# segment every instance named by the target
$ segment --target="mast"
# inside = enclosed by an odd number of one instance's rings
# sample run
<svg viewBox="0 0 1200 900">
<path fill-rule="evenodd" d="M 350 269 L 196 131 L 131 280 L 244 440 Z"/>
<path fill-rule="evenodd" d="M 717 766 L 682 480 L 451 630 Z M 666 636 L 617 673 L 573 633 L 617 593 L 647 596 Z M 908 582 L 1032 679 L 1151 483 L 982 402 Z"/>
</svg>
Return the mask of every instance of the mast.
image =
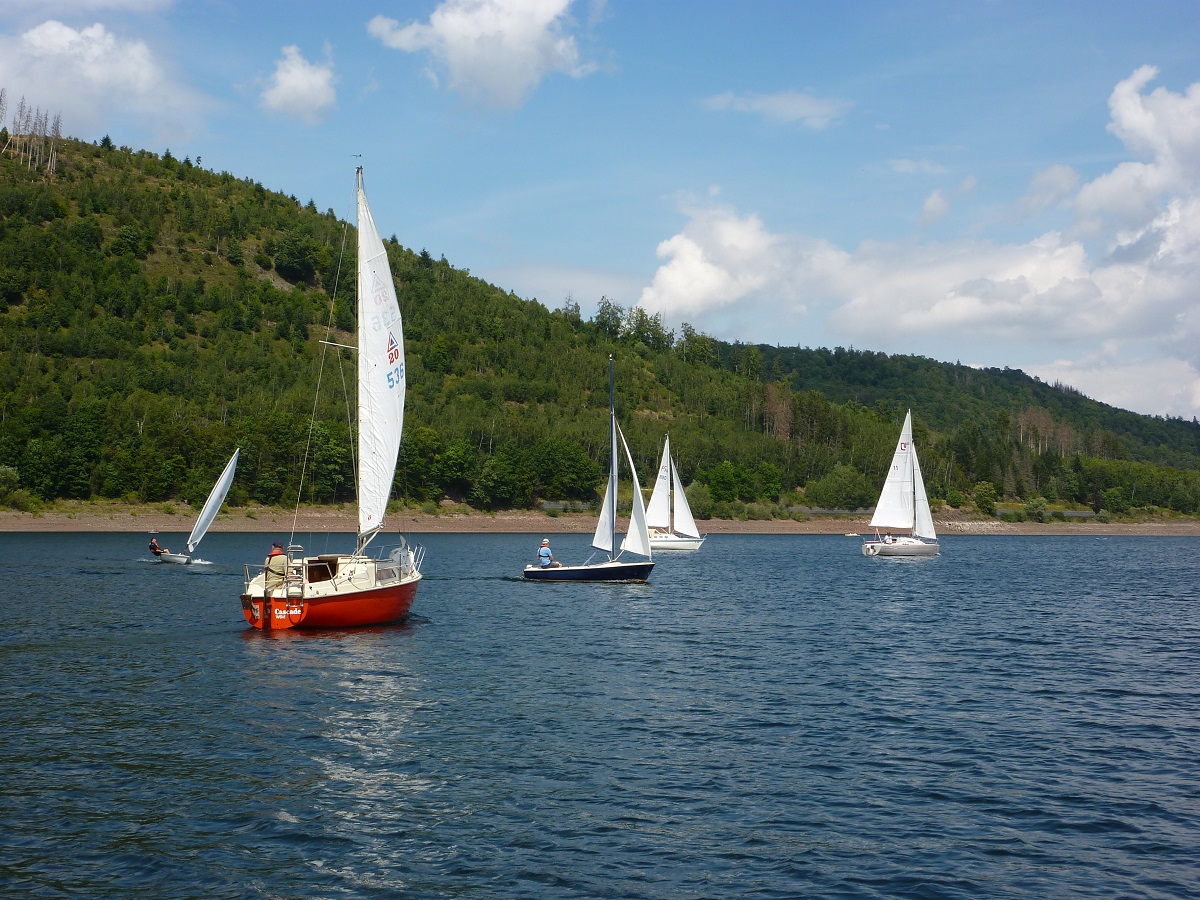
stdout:
<svg viewBox="0 0 1200 900">
<path fill-rule="evenodd" d="M 669 480 L 668 499 L 668 533 L 675 534 L 675 516 L 674 512 L 675 498 L 673 489 L 674 485 Z M 669 430 L 665 436 L 664 455 L 667 458 L 669 470 L 669 476 L 674 476 L 674 467 L 673 460 L 670 455 L 669 444 Z"/>
<path fill-rule="evenodd" d="M 612 528 L 611 541 L 609 555 L 611 561 L 617 555 L 616 530 L 616 514 L 618 502 L 618 456 L 615 411 L 615 389 L 613 356 L 610 352 L 609 361 L 610 367 L 610 481 L 613 491 L 611 524 Z"/>
</svg>

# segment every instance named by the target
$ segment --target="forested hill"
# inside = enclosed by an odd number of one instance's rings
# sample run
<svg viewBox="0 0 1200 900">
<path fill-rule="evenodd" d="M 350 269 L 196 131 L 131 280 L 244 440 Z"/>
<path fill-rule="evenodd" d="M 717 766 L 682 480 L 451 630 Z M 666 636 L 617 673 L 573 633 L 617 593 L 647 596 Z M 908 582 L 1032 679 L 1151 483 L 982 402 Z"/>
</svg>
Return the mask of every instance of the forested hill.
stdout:
<svg viewBox="0 0 1200 900">
<path fill-rule="evenodd" d="M 1135 505 L 1200 511 L 1200 424 L 1125 413 L 1010 370 L 980 370 L 916 357 L 722 343 L 687 326 L 673 334 L 655 317 L 601 298 L 590 320 L 569 300 L 554 310 L 486 283 L 428 253 L 399 246 L 387 241 L 405 322 L 409 393 L 396 494 L 409 502 L 464 499 L 481 508 L 528 506 L 542 499 L 593 503 L 607 452 L 607 362 L 615 355 L 618 413 L 645 483 L 653 473 L 667 431 L 698 514 L 763 515 L 800 503 L 838 507 L 871 505 L 890 459 L 905 408 L 911 407 L 930 493 L 956 504 L 974 496 L 983 508 L 996 493 L 1016 500 L 1083 503 L 1118 514 Z M 352 229 L 329 211 L 171 155 L 60 139 L 50 153 L 0 134 L 0 239 L 0 503 L 25 507 L 58 497 L 201 501 L 235 445 L 242 456 L 230 502 L 292 505 L 302 487 L 304 501 L 339 502 L 353 497 L 352 441 L 344 397 L 322 396 L 310 431 L 316 387 L 353 379 L 347 350 L 320 364 L 331 317 L 335 342 L 348 343 L 353 325 L 353 286 Z"/>
</svg>

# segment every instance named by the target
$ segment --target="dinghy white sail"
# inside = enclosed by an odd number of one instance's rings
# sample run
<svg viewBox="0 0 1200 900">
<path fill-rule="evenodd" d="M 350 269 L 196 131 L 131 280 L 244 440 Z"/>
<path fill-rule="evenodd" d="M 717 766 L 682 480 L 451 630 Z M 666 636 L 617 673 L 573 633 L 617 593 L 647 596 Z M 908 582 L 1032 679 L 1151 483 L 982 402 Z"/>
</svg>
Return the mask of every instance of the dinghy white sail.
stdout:
<svg viewBox="0 0 1200 900">
<path fill-rule="evenodd" d="M 196 521 L 187 541 L 187 553 L 175 553 L 165 552 L 158 554 L 158 559 L 165 563 L 186 565 L 192 562 L 192 555 L 217 515 L 233 482 L 240 449 L 235 450 L 208 496 L 199 516 Z"/>
</svg>

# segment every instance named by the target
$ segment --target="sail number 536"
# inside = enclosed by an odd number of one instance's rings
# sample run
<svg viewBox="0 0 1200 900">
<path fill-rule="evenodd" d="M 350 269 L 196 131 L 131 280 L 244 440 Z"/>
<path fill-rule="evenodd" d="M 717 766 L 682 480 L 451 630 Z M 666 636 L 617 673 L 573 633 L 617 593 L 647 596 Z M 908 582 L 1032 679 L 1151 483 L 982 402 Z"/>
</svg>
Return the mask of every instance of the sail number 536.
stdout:
<svg viewBox="0 0 1200 900">
<path fill-rule="evenodd" d="M 403 365 L 392 368 L 386 375 L 389 388 L 393 389 L 399 386 L 403 383 L 404 372 L 403 371 L 404 367 Z"/>
</svg>

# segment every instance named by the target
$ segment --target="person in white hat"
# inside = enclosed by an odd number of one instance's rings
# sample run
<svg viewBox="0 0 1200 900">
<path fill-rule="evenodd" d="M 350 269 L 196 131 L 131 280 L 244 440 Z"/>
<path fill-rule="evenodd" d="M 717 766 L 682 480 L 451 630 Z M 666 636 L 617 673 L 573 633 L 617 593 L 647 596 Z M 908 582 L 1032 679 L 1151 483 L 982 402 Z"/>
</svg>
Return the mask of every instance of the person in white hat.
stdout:
<svg viewBox="0 0 1200 900">
<path fill-rule="evenodd" d="M 555 560 L 549 545 L 550 543 L 548 538 L 544 538 L 537 552 L 538 564 L 540 568 L 561 567 L 561 563 Z"/>
</svg>

